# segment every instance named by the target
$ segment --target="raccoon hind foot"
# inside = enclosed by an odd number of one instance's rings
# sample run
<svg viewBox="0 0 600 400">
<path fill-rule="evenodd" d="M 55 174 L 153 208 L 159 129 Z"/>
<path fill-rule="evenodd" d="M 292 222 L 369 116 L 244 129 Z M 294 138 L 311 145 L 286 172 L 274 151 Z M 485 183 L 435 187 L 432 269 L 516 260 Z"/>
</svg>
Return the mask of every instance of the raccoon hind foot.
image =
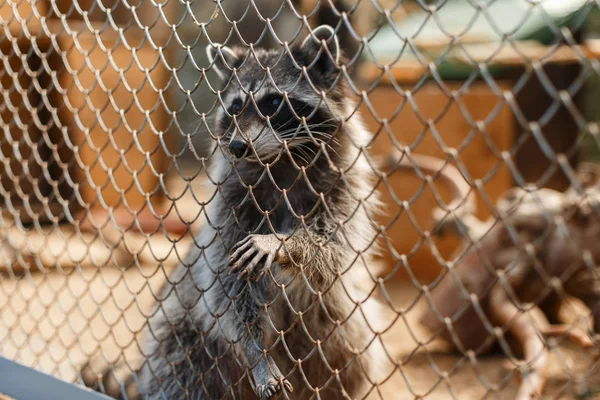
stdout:
<svg viewBox="0 0 600 400">
<path fill-rule="evenodd" d="M 283 393 L 285 389 L 285 393 L 290 393 L 294 390 L 291 384 L 286 378 L 281 378 L 281 380 L 277 380 L 272 378 L 264 385 L 258 385 L 256 388 L 256 393 L 261 400 L 270 400 L 279 398 Z"/>
<path fill-rule="evenodd" d="M 282 394 L 293 392 L 293 387 L 289 381 L 282 374 L 270 356 L 267 356 L 267 360 L 263 359 L 256 365 L 252 371 L 252 376 L 255 383 L 255 391 L 258 397 L 262 400 L 273 400 L 279 398 Z"/>
</svg>

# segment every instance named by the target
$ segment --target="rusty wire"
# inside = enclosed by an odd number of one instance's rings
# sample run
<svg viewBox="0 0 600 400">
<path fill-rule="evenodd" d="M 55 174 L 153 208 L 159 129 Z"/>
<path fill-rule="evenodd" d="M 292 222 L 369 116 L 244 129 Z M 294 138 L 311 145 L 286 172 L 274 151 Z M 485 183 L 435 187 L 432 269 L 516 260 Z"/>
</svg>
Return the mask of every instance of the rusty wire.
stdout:
<svg viewBox="0 0 600 400">
<path fill-rule="evenodd" d="M 266 86 L 275 86 L 291 116 L 317 145 L 310 153 L 293 153 L 293 138 L 274 138 L 279 150 L 275 159 L 262 160 L 250 137 L 243 136 L 264 172 L 236 204 L 227 204 L 234 220 L 244 200 L 262 208 L 253 190 L 262 183 L 278 189 L 277 162 L 291 158 L 296 185 L 309 184 L 310 169 L 331 167 L 351 206 L 341 216 L 339 207 L 322 201 L 329 193 L 317 193 L 318 205 L 333 219 L 326 227 L 294 212 L 295 229 L 275 234 L 305 238 L 302 246 L 319 248 L 299 261 L 284 243 L 276 255 L 294 267 L 294 273 L 284 279 L 269 267 L 259 276 L 277 294 L 263 303 L 265 310 L 285 305 L 290 327 L 270 319 L 251 322 L 246 328 L 262 323 L 273 340 L 261 349 L 286 355 L 296 391 L 282 390 L 285 398 L 299 393 L 326 399 L 344 371 L 355 368 L 377 348 L 382 371 L 377 377 L 366 370 L 360 378 L 366 388 L 358 398 L 512 398 L 520 388 L 514 377 L 526 380 L 537 359 L 525 364 L 510 337 L 513 321 L 531 320 L 544 351 L 549 351 L 545 396 L 549 398 L 594 398 L 600 390 L 596 355 L 566 344 L 567 333 L 550 341 L 535 314 L 550 293 L 560 299 L 567 326 L 581 330 L 596 350 L 595 335 L 600 328 L 600 290 L 595 247 L 579 237 L 599 217 L 597 186 L 587 186 L 579 166 L 585 144 L 597 152 L 600 148 L 597 117 L 583 107 L 584 91 L 597 89 L 599 51 L 581 35 L 600 3 L 580 0 L 566 22 L 552 17 L 548 3 L 523 0 L 510 29 L 499 25 L 494 10 L 502 0 L 461 2 L 471 16 L 460 26 L 448 26 L 441 16 L 453 1 L 306 0 L 124 1 L 6 0 L 0 4 L 1 108 L 3 134 L 0 138 L 0 354 L 70 382 L 91 386 L 112 396 L 131 396 L 140 389 L 138 376 L 146 366 L 158 387 L 164 384 L 143 343 L 151 335 L 161 348 L 164 337 L 154 333 L 148 321 L 158 317 L 170 288 L 182 285 L 203 294 L 218 288 L 229 265 L 213 265 L 205 254 L 220 243 L 197 235 L 203 229 L 221 232 L 224 221 L 214 221 L 206 210 L 224 199 L 225 181 L 209 167 L 232 138 L 217 128 L 219 110 L 232 121 L 233 129 L 245 130 L 229 107 L 228 94 L 264 48 L 278 49 L 275 65 L 260 68 Z M 333 26 L 346 57 L 331 89 L 321 92 L 311 82 L 312 94 L 335 110 L 335 87 L 347 84 L 346 102 L 352 106 L 317 127 L 293 105 L 298 93 L 278 87 L 276 67 L 295 57 L 293 49 L 324 21 Z M 320 340 L 311 338 L 312 349 L 299 357 L 286 337 L 298 326 L 309 332 L 317 325 L 339 335 L 350 355 L 347 365 L 328 371 L 321 389 L 313 387 L 301 363 L 328 362 Z M 204 50 L 211 43 L 224 56 L 220 43 L 245 49 L 250 58 L 234 67 L 227 85 L 220 81 Z M 355 157 L 342 167 L 336 164 L 336 143 L 322 140 L 320 129 L 332 129 L 331 136 L 344 135 L 362 113 L 372 136 L 367 142 L 341 139 Z M 226 351 L 221 355 L 243 371 L 222 379 L 231 398 L 254 398 L 245 391 L 254 369 L 243 356 Z M 324 248 L 339 246 L 329 260 L 350 260 L 319 281 L 311 268 Z M 278 131 L 256 100 L 260 89 L 242 89 L 246 99 L 239 113 L 255 113 L 265 121 L 260 133 Z M 519 40 L 519 28 L 535 17 L 549 34 L 545 44 Z M 505 326 L 491 317 L 490 303 L 500 298 L 519 310 Z M 468 190 L 450 201 L 440 182 L 450 168 Z M 328 316 L 332 293 L 348 297 L 352 311 L 342 320 Z M 470 329 L 469 315 L 475 315 L 486 331 L 474 348 L 464 343 L 460 332 Z M 448 315 L 433 294 L 450 281 L 458 306 Z M 483 115 L 468 97 L 483 86 L 496 101 Z M 352 318 L 365 319 L 359 344 L 344 335 L 342 326 Z M 213 280 L 199 284 L 181 272 L 205 262 Z M 204 382 L 219 366 L 216 356 L 212 365 L 197 365 L 195 385 L 210 394 Z M 185 333 L 194 332 L 195 346 L 210 353 L 205 326 L 185 325 Z M 361 167 L 368 169 L 374 183 L 355 196 L 353 177 Z M 426 142 L 439 162 L 432 172 L 418 162 Z M 410 194 L 396 172 L 401 164 L 420 182 Z M 483 40 L 473 39 L 482 20 L 495 38 L 481 54 Z M 369 288 L 357 295 L 344 280 L 356 271 Z M 446 130 L 452 109 L 467 133 L 461 138 Z M 294 310 L 291 287 L 311 299 L 306 310 Z M 550 268 L 556 248 L 559 255 L 576 253 L 558 273 Z M 419 14 L 423 20 L 408 34 L 397 28 L 405 18 Z M 452 225 L 461 242 L 437 238 L 442 225 Z M 402 130 L 408 113 L 419 126 L 409 140 Z M 430 45 L 426 25 L 438 26 L 443 42 Z M 294 85 L 311 76 L 295 59 Z M 401 224 L 415 240 L 396 248 L 404 233 L 393 230 Z M 303 315 L 323 309 L 329 318 L 312 322 Z M 433 87 L 443 104 L 419 99 Z M 165 369 L 181 366 L 167 356 L 182 349 L 170 349 L 164 356 Z M 286 190 L 280 190 L 280 205 L 293 209 Z M 264 225 L 276 232 L 268 217 L 276 211 L 261 210 Z M 549 135 L 559 126 L 571 129 L 562 139 Z M 464 69 L 458 80 L 445 72 L 454 65 Z M 511 142 L 500 143 L 496 123 L 502 126 Z M 476 156 L 487 158 L 489 170 L 478 170 Z M 358 229 L 368 225 L 372 236 L 356 239 Z M 419 317 L 430 309 L 429 333 Z M 234 169 L 227 179 L 245 179 L 228 157 Z M 187 316 L 169 327 L 175 332 L 191 317 Z M 495 344 L 497 351 L 488 357 L 481 350 Z M 547 99 L 543 110 L 531 110 L 541 98 Z M 379 49 L 383 40 L 391 50 L 383 57 Z M 381 193 L 385 205 L 369 206 Z M 320 55 L 336 60 L 329 46 Z M 384 86 L 389 100 L 375 97 Z M 435 278 L 421 273 L 434 265 Z M 422 196 L 430 196 L 425 218 Z M 524 264 L 518 285 L 511 281 Z M 228 306 L 232 308 L 237 296 L 227 295 Z M 203 315 L 218 321 L 215 311 Z M 185 386 L 175 398 L 186 398 Z"/>
</svg>

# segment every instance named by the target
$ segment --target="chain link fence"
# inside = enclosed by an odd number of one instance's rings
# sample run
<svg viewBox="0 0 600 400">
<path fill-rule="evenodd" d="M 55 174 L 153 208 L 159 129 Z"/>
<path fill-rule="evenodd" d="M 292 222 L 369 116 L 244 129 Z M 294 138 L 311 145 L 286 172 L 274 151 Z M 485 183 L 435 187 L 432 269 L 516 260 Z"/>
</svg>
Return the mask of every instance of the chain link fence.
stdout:
<svg viewBox="0 0 600 400">
<path fill-rule="evenodd" d="M 588 0 L 449 0 L 445 1 L 331 0 L 4 0 L 0 2 L 0 119 L 0 355 L 70 382 L 85 385 L 115 398 L 214 399 L 359 399 L 600 398 L 597 334 L 600 330 L 600 236 L 599 99 L 600 55 L 599 2 Z"/>
</svg>

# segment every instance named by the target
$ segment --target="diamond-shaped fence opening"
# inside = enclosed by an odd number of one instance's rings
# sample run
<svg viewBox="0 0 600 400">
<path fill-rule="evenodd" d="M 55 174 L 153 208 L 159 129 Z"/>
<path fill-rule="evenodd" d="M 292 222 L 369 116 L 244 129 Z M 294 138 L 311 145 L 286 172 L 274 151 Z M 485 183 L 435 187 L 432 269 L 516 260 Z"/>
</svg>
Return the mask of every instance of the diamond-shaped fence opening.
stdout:
<svg viewBox="0 0 600 400">
<path fill-rule="evenodd" d="M 114 398 L 189 399 L 468 399 L 599 398 L 600 268 L 600 110 L 600 3 L 589 0 L 449 0 L 445 1 L 331 0 L 5 0 L 0 3 L 0 211 L 0 355 L 73 384 L 85 385 Z M 28 390 L 9 394 L 0 377 L 0 392 L 18 398 Z"/>
</svg>

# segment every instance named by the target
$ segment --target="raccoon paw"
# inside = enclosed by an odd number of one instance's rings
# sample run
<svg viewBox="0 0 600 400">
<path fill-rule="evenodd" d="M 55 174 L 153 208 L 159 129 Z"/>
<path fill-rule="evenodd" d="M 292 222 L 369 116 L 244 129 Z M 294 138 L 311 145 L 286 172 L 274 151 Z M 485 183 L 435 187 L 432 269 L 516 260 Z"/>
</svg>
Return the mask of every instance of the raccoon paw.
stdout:
<svg viewBox="0 0 600 400">
<path fill-rule="evenodd" d="M 263 235 L 253 234 L 236 244 L 233 248 L 233 252 L 229 259 L 228 264 L 231 268 L 229 274 L 240 272 L 238 279 L 253 275 L 254 270 L 259 266 L 262 266 L 260 273 L 254 275 L 254 279 L 259 279 L 271 266 L 274 262 L 278 262 L 283 257 L 282 243 L 274 234 Z"/>
<path fill-rule="evenodd" d="M 271 379 L 264 385 L 257 385 L 256 389 L 256 393 L 261 400 L 267 400 L 276 399 L 280 397 L 284 390 L 286 393 L 290 393 L 294 390 L 291 384 L 286 378 L 281 381 L 275 379 Z"/>
</svg>

